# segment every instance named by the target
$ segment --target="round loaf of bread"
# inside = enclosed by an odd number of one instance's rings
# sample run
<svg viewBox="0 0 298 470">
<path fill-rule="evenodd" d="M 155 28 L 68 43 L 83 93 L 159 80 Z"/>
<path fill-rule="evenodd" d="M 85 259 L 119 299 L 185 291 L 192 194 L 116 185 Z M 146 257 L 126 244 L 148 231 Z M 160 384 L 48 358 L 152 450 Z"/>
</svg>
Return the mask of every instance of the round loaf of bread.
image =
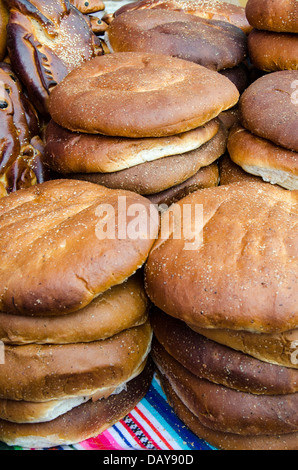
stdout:
<svg viewBox="0 0 298 470">
<path fill-rule="evenodd" d="M 120 15 L 114 19 L 107 31 L 107 40 L 112 52 L 130 52 L 159 53 L 191 61 L 216 71 L 235 67 L 244 61 L 247 55 L 247 38 L 245 33 L 237 27 L 226 22 L 200 18 L 183 12 L 151 9 L 153 10 L 143 10 L 131 11 Z"/>
<path fill-rule="evenodd" d="M 284 70 L 298 70 L 298 35 L 290 33 L 278 33 L 265 31 L 261 31 L 254 29 L 250 34 L 248 38 L 248 48 L 250 60 L 255 67 L 266 72 L 272 72 Z"/>
<path fill-rule="evenodd" d="M 209 141 L 197 149 L 183 154 L 162 158 L 149 162 L 144 163 L 127 169 L 112 173 L 82 173 L 67 176 L 80 180 L 84 180 L 103 185 L 113 189 L 124 189 L 138 193 L 146 196 L 160 193 L 183 183 L 198 173 L 201 168 L 209 166 L 219 158 L 226 149 L 227 136 L 227 132 L 222 125 L 215 136 Z"/>
<path fill-rule="evenodd" d="M 173 135 L 203 126 L 207 122 L 216 117 L 223 111 L 232 107 L 238 102 L 239 92 L 232 82 L 218 73 L 191 62 L 158 54 L 136 53 L 116 53 L 94 58 L 72 72 L 50 94 L 49 105 L 52 119 L 61 126 L 73 131 L 124 137 L 159 137 Z"/>
<path fill-rule="evenodd" d="M 294 433 L 278 435 L 268 435 L 270 434 L 251 436 L 246 436 L 224 432 L 215 431 L 204 425 L 196 415 L 190 411 L 188 407 L 184 404 L 183 400 L 178 397 L 170 383 L 165 376 L 159 374 L 160 379 L 168 400 L 179 418 L 199 437 L 203 439 L 216 448 L 223 450 L 278 450 L 282 451 L 287 450 L 298 450 L 297 443 L 298 433 Z"/>
<path fill-rule="evenodd" d="M 283 395 L 297 393 L 298 389 L 298 371 L 294 368 L 288 368 L 264 362 L 242 352 L 224 345 L 222 340 L 217 342 L 216 338 L 220 336 L 220 330 L 210 329 L 210 337 L 214 336 L 215 340 L 208 339 L 209 329 L 197 329 L 203 333 L 196 332 L 183 322 L 163 313 L 159 309 L 154 309 L 151 318 L 151 322 L 156 340 L 166 351 L 184 367 L 193 374 L 198 377 L 242 392 L 263 395 Z M 262 341 L 263 334 L 259 340 L 259 348 L 260 352 L 264 349 L 266 354 L 268 343 Z M 233 332 L 239 339 L 240 344 L 240 333 Z M 285 354 L 281 352 L 281 360 Z M 153 347 L 158 349 L 158 345 Z"/>
<path fill-rule="evenodd" d="M 254 135 L 241 126 L 236 126 L 229 132 L 228 143 L 228 149 L 231 160 L 241 167 L 247 172 L 254 175 L 262 177 L 264 181 L 279 185 L 289 190 L 298 190 L 298 153 L 278 146 L 266 139 L 261 138 Z"/>
<path fill-rule="evenodd" d="M 257 80 L 249 86 L 241 96 L 239 103 L 239 107 L 242 125 L 249 131 L 258 136 L 267 139 L 280 146 L 293 151 L 298 152 L 298 131 L 297 94 L 298 74 L 298 70 L 286 70 L 267 74 Z"/>
<path fill-rule="evenodd" d="M 154 9 L 163 10 L 182 11 L 203 18 L 210 20 L 216 20 L 228 22 L 238 27 L 247 33 L 251 30 L 251 27 L 247 20 L 244 8 L 229 2 L 218 0 L 141 0 L 128 3 L 117 10 L 114 15 L 116 17 L 128 11 L 143 9 Z"/>
<path fill-rule="evenodd" d="M 153 373 L 151 361 L 149 361 L 145 370 L 134 379 L 127 383 L 126 388 L 119 394 L 112 395 L 105 399 L 94 401 L 90 400 L 53 420 L 47 422 L 34 424 L 33 423 L 25 424 L 14 423 L 4 420 L 0 420 L 0 440 L 11 446 L 21 446 L 27 448 L 49 448 L 61 445 L 71 445 L 96 436 L 126 416 L 146 394 L 151 384 Z"/>
<path fill-rule="evenodd" d="M 112 287 L 125 281 L 143 265 L 158 233 L 159 223 L 157 211 L 147 199 L 132 192 L 116 191 L 87 182 L 68 180 L 53 180 L 12 194 L 0 200 L 0 250 L 1 254 L 0 283 L 0 311 L 20 315 L 50 316 L 72 313 L 86 306 L 100 294 Z M 134 230 L 136 214 L 132 209 L 137 207 L 141 207 L 142 231 Z M 107 219 L 102 219 L 107 211 L 109 231 L 107 235 L 104 230 Z M 118 228 L 119 216 L 122 222 Z"/>
<path fill-rule="evenodd" d="M 246 15 L 249 22 L 255 29 L 279 32 L 298 33 L 298 6 L 296 0 L 248 0 L 246 7 Z"/>
<path fill-rule="evenodd" d="M 214 119 L 203 126 L 187 132 L 173 136 L 158 138 L 132 139 L 71 132 L 52 121 L 48 124 L 46 131 L 45 162 L 53 171 L 64 174 L 74 174 L 74 180 L 77 173 L 111 173 L 120 171 L 169 156 L 186 153 L 197 149 L 214 137 L 220 128 L 218 120 Z"/>
<path fill-rule="evenodd" d="M 33 402 L 42 402 L 81 396 L 90 396 L 96 393 L 104 392 L 108 389 L 114 389 L 130 378 L 133 373 L 138 370 L 147 357 L 151 346 L 152 332 L 149 321 L 143 325 L 128 329 L 108 339 L 89 343 L 66 344 L 60 345 L 37 345 L 33 344 L 20 346 L 5 346 L 4 350 L 5 364 L 1 364 L 0 377 L 0 398 L 12 400 L 21 400 Z"/>
<path fill-rule="evenodd" d="M 242 392 L 199 378 L 186 369 L 160 346 L 155 345 L 152 349 L 152 357 L 160 373 L 167 378 L 175 392 L 191 412 L 197 416 L 202 424 L 215 431 L 236 434 L 244 436 L 271 435 L 280 435 L 298 432 L 298 418 L 296 414 L 298 397 L 297 393 L 286 395 L 259 395 Z"/>
<path fill-rule="evenodd" d="M 113 287 L 97 297 L 87 306 L 71 314 L 46 317 L 14 315 L 0 313 L 0 339 L 3 343 L 13 345 L 32 344 L 55 344 L 86 343 L 106 339 L 125 330 L 145 323 L 148 317 L 149 302 L 144 290 L 142 274 L 137 273 L 122 284 Z"/>
<path fill-rule="evenodd" d="M 298 329 L 272 334 L 257 334 L 247 331 L 237 331 L 226 329 L 209 329 L 199 328 L 189 325 L 193 329 L 200 334 L 216 342 L 247 354 L 260 360 L 266 362 L 291 369 L 298 369 Z"/>
<path fill-rule="evenodd" d="M 145 270 L 146 290 L 153 303 L 166 313 L 197 327 L 239 330 L 244 330 L 259 333 L 274 333 L 297 328 L 298 320 L 297 314 L 298 242 L 296 229 L 298 193 L 260 182 L 242 182 L 198 191 L 180 201 L 162 215 L 160 234 L 150 253 Z"/>
</svg>

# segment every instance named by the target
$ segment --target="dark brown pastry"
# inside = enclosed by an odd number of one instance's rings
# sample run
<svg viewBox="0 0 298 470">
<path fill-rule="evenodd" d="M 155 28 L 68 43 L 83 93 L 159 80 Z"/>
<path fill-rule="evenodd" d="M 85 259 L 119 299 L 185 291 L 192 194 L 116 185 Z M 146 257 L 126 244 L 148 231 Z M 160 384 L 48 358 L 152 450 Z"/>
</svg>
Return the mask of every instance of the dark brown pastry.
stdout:
<svg viewBox="0 0 298 470">
<path fill-rule="evenodd" d="M 43 144 L 39 136 L 39 127 L 38 118 L 36 112 L 24 94 L 20 83 L 16 76 L 9 65 L 5 63 L 0 63 L 0 83 L 2 83 L 0 101 L 0 113 L 1 117 L 0 126 L 0 179 L 7 193 L 43 182 L 47 177 L 47 173 L 43 165 Z"/>
<path fill-rule="evenodd" d="M 72 70 L 87 60 L 102 53 L 100 42 L 92 31 L 89 20 L 67 0 L 53 0 L 45 2 L 38 0 L 8 0 L 7 2 L 10 12 L 10 16 L 7 31 L 8 35 L 7 42 L 11 63 L 19 77 L 26 87 L 30 99 L 40 113 L 47 114 L 47 100 L 52 89 Z"/>
</svg>

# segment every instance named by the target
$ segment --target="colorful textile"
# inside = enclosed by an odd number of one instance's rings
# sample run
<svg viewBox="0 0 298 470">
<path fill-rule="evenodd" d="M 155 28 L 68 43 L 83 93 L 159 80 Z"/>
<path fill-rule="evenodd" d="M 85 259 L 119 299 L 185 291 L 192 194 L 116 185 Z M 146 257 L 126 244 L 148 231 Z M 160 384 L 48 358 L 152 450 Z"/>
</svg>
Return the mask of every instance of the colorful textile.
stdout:
<svg viewBox="0 0 298 470">
<path fill-rule="evenodd" d="M 142 450 L 159 451 L 212 450 L 211 446 L 194 435 L 179 419 L 168 404 L 165 396 L 158 379 L 154 376 L 150 389 L 147 394 L 139 404 L 122 420 L 98 436 L 75 445 L 56 447 L 51 450 Z M 28 450 L 18 447 L 10 447 L 0 442 L 0 450 Z"/>
</svg>

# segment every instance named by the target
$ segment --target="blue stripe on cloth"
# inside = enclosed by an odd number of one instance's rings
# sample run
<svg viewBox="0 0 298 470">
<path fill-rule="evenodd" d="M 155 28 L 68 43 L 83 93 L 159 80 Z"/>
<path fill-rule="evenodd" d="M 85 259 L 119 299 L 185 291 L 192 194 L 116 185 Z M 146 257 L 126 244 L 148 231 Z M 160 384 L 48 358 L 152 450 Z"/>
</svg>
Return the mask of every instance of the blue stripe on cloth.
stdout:
<svg viewBox="0 0 298 470">
<path fill-rule="evenodd" d="M 158 380 L 154 377 L 149 391 L 144 400 L 147 402 L 147 407 L 150 406 L 150 411 L 160 423 L 174 439 L 183 450 L 214 450 L 215 448 L 199 438 L 179 419 L 170 406 L 162 389 Z"/>
</svg>

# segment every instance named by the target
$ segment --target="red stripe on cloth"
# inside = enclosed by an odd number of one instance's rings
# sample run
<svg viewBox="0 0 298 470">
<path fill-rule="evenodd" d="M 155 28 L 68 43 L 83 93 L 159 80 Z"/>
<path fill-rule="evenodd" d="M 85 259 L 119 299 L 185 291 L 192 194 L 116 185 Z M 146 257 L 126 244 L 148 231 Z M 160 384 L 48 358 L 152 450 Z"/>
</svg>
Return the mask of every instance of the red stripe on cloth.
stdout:
<svg viewBox="0 0 298 470">
<path fill-rule="evenodd" d="M 174 450 L 173 448 L 168 442 L 162 435 L 154 425 L 149 420 L 137 406 L 134 411 L 136 411 L 141 417 L 150 427 L 160 439 L 169 449 L 170 450 Z M 160 450 L 160 447 L 154 442 L 152 440 L 151 436 L 148 436 L 148 434 L 146 434 L 156 447 L 157 446 Z M 146 432 L 143 427 L 142 429 L 145 435 Z M 139 427 L 141 426 L 138 422 Z"/>
</svg>

